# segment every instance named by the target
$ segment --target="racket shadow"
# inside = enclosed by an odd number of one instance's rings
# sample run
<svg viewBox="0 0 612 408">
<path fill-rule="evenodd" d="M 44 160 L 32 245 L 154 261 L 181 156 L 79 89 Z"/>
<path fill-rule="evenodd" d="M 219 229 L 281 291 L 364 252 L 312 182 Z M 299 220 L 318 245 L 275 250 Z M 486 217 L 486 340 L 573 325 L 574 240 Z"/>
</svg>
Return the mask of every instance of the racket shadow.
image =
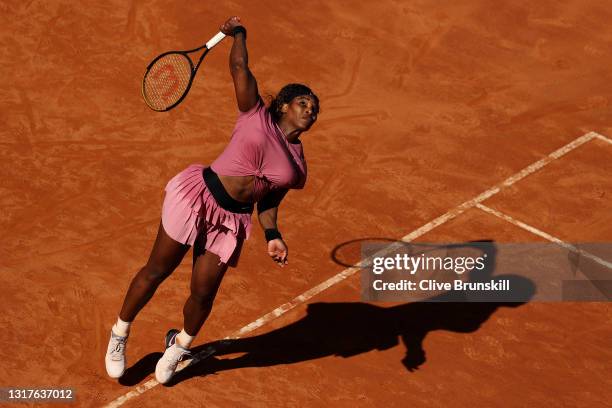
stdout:
<svg viewBox="0 0 612 408">
<path fill-rule="evenodd" d="M 339 265 L 349 268 L 370 268 L 372 265 L 372 258 L 374 255 L 381 256 L 398 251 L 402 251 L 408 255 L 415 256 L 425 254 L 443 249 L 464 248 L 469 245 L 465 243 L 449 244 L 421 243 L 408 242 L 390 238 L 378 237 L 366 237 L 350 240 L 342 243 L 335 246 L 330 253 L 330 257 L 333 262 Z"/>
</svg>

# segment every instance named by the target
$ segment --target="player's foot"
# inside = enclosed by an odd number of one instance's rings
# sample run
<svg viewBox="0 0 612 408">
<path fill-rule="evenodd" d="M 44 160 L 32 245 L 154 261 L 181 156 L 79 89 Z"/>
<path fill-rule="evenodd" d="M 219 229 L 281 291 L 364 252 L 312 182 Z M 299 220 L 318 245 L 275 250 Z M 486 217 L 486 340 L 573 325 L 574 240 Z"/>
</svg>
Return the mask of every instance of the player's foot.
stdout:
<svg viewBox="0 0 612 408">
<path fill-rule="evenodd" d="M 158 362 L 156 366 L 155 373 L 156 378 L 159 383 L 164 384 L 168 382 L 175 373 L 178 363 L 184 359 L 190 356 L 189 350 L 178 345 L 176 341 L 176 338 L 179 331 L 175 329 L 171 329 L 166 335 L 165 342 L 166 349 L 163 355 Z"/>
<path fill-rule="evenodd" d="M 126 336 L 117 336 L 111 329 L 111 334 L 105 358 L 106 371 L 111 378 L 119 378 L 124 374 L 126 365 L 125 349 L 128 337 Z"/>
</svg>

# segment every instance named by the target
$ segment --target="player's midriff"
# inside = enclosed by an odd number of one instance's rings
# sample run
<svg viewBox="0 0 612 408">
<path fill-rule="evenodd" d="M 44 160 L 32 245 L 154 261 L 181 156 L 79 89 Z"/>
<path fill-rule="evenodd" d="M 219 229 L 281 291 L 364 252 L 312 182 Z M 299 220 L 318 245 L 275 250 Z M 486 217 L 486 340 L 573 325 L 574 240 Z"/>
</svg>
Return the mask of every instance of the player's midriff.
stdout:
<svg viewBox="0 0 612 408">
<path fill-rule="evenodd" d="M 241 202 L 254 202 L 253 197 L 254 184 L 255 176 L 232 176 L 218 175 L 220 181 L 228 194 L 235 200 Z"/>
</svg>

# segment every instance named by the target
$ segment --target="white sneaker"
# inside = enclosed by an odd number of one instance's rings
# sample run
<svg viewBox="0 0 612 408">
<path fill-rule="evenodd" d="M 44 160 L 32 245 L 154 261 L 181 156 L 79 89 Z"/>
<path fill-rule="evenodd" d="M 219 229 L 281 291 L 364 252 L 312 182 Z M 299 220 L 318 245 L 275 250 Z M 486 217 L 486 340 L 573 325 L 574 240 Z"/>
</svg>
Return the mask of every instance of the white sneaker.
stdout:
<svg viewBox="0 0 612 408">
<path fill-rule="evenodd" d="M 124 374 L 126 365 L 125 349 L 128 337 L 118 336 L 111 329 L 111 334 L 105 358 L 106 371 L 111 378 L 119 378 Z"/>
<path fill-rule="evenodd" d="M 178 363 L 184 359 L 191 356 L 189 350 L 182 347 L 176 343 L 176 337 L 179 331 L 175 329 L 171 329 L 166 335 L 165 343 L 166 349 L 163 355 L 158 362 L 156 366 L 155 373 L 156 380 L 160 383 L 163 384 L 167 383 L 175 373 Z"/>
</svg>

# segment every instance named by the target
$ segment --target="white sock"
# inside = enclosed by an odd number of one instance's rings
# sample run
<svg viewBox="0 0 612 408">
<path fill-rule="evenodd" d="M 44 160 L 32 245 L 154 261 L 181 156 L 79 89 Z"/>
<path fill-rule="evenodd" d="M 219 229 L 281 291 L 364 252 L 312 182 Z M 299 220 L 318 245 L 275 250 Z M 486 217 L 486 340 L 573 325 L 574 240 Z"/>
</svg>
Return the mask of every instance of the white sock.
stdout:
<svg viewBox="0 0 612 408">
<path fill-rule="evenodd" d="M 177 336 L 176 340 L 179 345 L 184 348 L 189 349 L 193 340 L 195 339 L 195 336 L 191 336 L 185 332 L 184 328 Z"/>
<path fill-rule="evenodd" d="M 124 337 L 129 335 L 130 329 L 132 322 L 126 322 L 122 320 L 118 317 L 117 321 L 113 327 L 112 326 L 112 330 L 116 335 Z"/>
</svg>

